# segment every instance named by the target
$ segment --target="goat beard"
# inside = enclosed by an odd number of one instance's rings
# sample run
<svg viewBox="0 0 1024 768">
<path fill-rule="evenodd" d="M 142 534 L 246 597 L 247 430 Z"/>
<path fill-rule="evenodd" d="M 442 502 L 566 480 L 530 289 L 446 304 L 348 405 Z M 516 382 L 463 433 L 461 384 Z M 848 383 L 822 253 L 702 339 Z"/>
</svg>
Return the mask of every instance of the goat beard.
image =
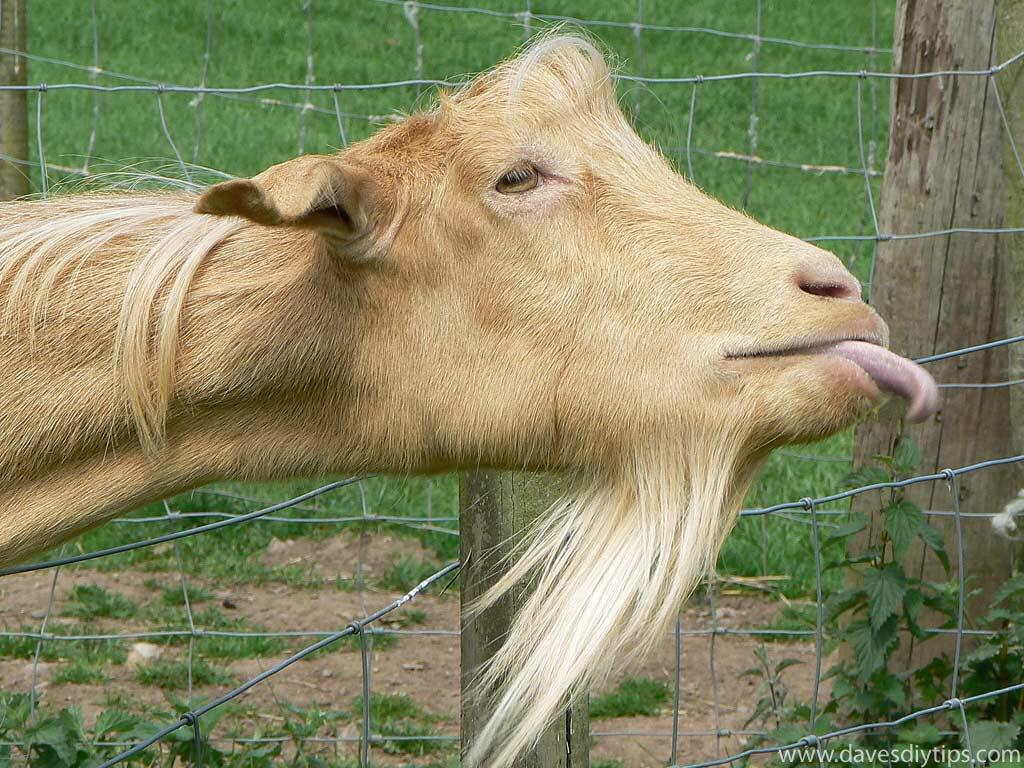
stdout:
<svg viewBox="0 0 1024 768">
<path fill-rule="evenodd" d="M 744 459 L 741 435 L 730 440 L 720 435 L 694 443 L 639 450 L 612 474 L 571 483 L 577 488 L 555 503 L 501 565 L 509 569 L 470 609 L 470 622 L 521 582 L 533 588 L 500 649 L 480 669 L 469 693 L 491 715 L 462 760 L 466 768 L 509 768 L 523 751 L 533 747 L 549 726 L 592 687 L 601 684 L 613 669 L 640 662 L 674 626 L 680 606 L 715 562 L 724 539 L 735 523 L 744 495 L 760 462 Z"/>
</svg>

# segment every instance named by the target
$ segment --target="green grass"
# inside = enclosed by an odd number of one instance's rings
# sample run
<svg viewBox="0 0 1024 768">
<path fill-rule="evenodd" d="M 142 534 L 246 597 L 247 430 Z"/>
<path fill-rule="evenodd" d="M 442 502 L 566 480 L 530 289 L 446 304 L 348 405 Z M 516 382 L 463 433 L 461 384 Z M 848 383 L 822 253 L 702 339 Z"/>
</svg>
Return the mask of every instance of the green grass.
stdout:
<svg viewBox="0 0 1024 768">
<path fill-rule="evenodd" d="M 144 586 L 151 591 L 159 591 L 161 602 L 168 606 L 185 606 L 185 594 L 179 581 L 166 587 L 161 581 L 154 578 L 147 578 L 144 582 Z M 188 596 L 191 606 L 214 599 L 212 593 L 193 584 L 188 584 Z"/>
<path fill-rule="evenodd" d="M 710 156 L 708 152 L 748 153 L 752 80 L 702 83 L 693 117 L 693 179 L 706 191 L 776 227 L 803 236 L 869 232 L 870 225 L 861 174 L 808 173 Z M 257 98 L 163 94 L 162 103 L 169 133 L 185 161 L 235 174 L 251 174 L 299 152 L 329 152 L 342 144 L 331 93 L 310 93 L 311 113 L 287 106 L 307 100 L 301 91 L 274 90 Z M 176 176 L 174 151 L 161 126 L 157 97 L 150 93 L 92 93 L 50 89 L 44 98 L 40 132 L 49 163 L 81 166 L 95 127 L 92 167 L 103 170 L 141 162 Z M 775 161 L 856 167 L 861 163 L 857 132 L 857 79 L 758 80 L 757 85 L 757 154 Z M 99 8 L 100 85 L 124 84 L 116 72 L 172 85 L 201 82 L 206 38 L 204 4 L 129 1 Z M 214 4 L 209 83 L 220 87 L 305 79 L 307 37 L 302 5 L 229 0 Z M 313 57 L 317 83 L 368 83 L 416 77 L 416 39 L 400 5 L 357 0 L 338 13 L 313 4 Z M 258 559 L 272 538 L 328 537 L 341 527 L 261 521 L 180 542 L 187 570 L 193 577 L 217 584 L 258 583 L 347 588 L 340 580 L 323 579 L 300 567 L 267 568 Z M 631 28 L 589 27 L 628 74 L 662 77 L 740 73 L 752 69 L 750 40 L 644 29 L 638 40 Z M 524 32 L 518 20 L 471 13 L 451 13 L 419 8 L 425 78 L 448 78 L 485 69 L 523 44 Z M 721 555 L 721 570 L 738 575 L 786 574 L 783 592 L 793 596 L 813 593 L 814 571 L 809 526 L 774 518 L 741 520 Z M 438 517 L 457 514 L 457 479 L 450 476 L 430 479 L 378 478 L 324 496 L 282 516 L 354 516 L 365 507 L 377 515 L 425 516 L 428 505 Z M 841 0 L 765 0 L 762 33 L 775 37 L 863 46 L 871 44 L 871 8 Z M 621 98 L 644 136 L 664 149 L 681 170 L 688 166 L 685 149 L 693 89 L 690 85 L 621 83 Z M 30 20 L 28 49 L 36 55 L 91 65 L 94 59 L 89 0 L 55 0 Z M 753 507 L 833 490 L 849 467 L 843 461 L 819 463 L 778 455 L 772 457 L 747 502 Z M 755 29 L 754 5 L 746 0 L 646 0 L 644 23 L 750 32 Z M 429 103 L 433 89 L 413 86 L 342 92 L 339 101 L 345 138 L 352 142 L 374 133 L 384 115 Z M 890 55 L 811 49 L 764 42 L 756 66 L 762 71 L 889 69 Z M 267 484 L 228 484 L 219 489 L 264 501 L 240 501 L 198 492 L 178 496 L 171 505 L 182 512 L 244 512 L 315 487 L 315 480 Z M 534 12 L 629 23 L 636 19 L 636 0 L 535 0 Z M 134 566 L 157 574 L 177 570 L 173 550 L 148 549 L 106 558 L 85 567 L 113 570 Z M 165 522 L 127 526 L 109 525 L 85 535 L 78 544 L 86 551 L 168 531 Z M 380 524 L 373 530 L 417 537 L 440 563 L 458 556 L 455 536 Z M 864 83 L 865 111 L 874 90 L 879 112 L 863 114 L 867 136 L 884 148 L 888 85 L 871 80 Z M 91 82 L 90 72 L 35 60 L 29 69 L 32 82 Z M 861 244 L 837 242 L 830 245 L 863 281 L 869 274 L 871 250 Z M 799 451 L 845 458 L 850 454 L 850 435 L 845 434 Z M 893 10 L 890 2 L 878 5 L 879 46 L 889 45 Z M 523 0 L 478 0 L 471 5 L 503 12 L 522 12 Z M 390 589 L 412 583 L 416 573 L 397 569 L 381 577 Z M 198 525 L 211 520 L 190 517 L 173 525 Z M 826 590 L 842 575 L 827 571 Z M 835 558 L 835 545 L 823 552 L 827 564 Z M 137 514 L 162 514 L 158 504 Z M 38 169 L 30 168 L 35 186 L 40 184 Z M 31 95 L 30 116 L 35 121 L 35 95 Z M 175 606 L 174 586 L 166 597 Z"/>
<path fill-rule="evenodd" d="M 80 585 L 73 587 L 61 611 L 62 615 L 85 619 L 108 618 L 124 619 L 133 618 L 138 614 L 138 608 L 132 601 L 120 594 L 112 592 L 99 585 Z"/>
<path fill-rule="evenodd" d="M 389 754 L 397 755 L 420 756 L 432 754 L 450 749 L 451 745 L 445 741 L 419 737 L 437 736 L 440 732 L 430 724 L 439 718 L 435 715 L 422 711 L 410 697 L 404 694 L 371 694 L 369 702 L 371 722 L 384 738 L 383 750 Z M 361 722 L 363 714 L 363 697 L 357 697 L 352 704 L 353 721 Z M 388 736 L 400 736 L 404 738 L 391 740 Z"/>
<path fill-rule="evenodd" d="M 136 680 L 145 685 L 152 685 L 167 690 L 181 690 L 187 688 L 189 666 L 187 660 L 169 660 L 157 659 L 138 667 L 135 672 Z M 226 686 L 236 682 L 235 677 L 228 672 L 211 664 L 200 658 L 193 658 L 192 663 L 192 683 L 196 686 L 209 685 Z"/>
<path fill-rule="evenodd" d="M 425 611 L 414 607 L 403 607 L 402 610 L 389 615 L 387 623 L 401 627 L 415 626 L 425 623 L 428 617 Z"/>
<path fill-rule="evenodd" d="M 384 590 L 406 592 L 442 568 L 442 563 L 406 557 L 401 557 L 392 561 L 385 571 L 373 580 L 374 587 Z M 451 590 L 457 590 L 457 584 L 453 583 Z"/>
<path fill-rule="evenodd" d="M 101 684 L 107 682 L 109 678 L 101 665 L 91 663 L 79 655 L 69 662 L 60 666 L 53 674 L 52 682 L 56 684 L 66 683 L 75 684 Z"/>
<path fill-rule="evenodd" d="M 196 639 L 195 650 L 200 656 L 218 659 L 266 658 L 278 655 L 286 649 L 287 643 L 284 638 L 274 637 L 204 634 Z M 254 625 L 242 618 L 227 615 L 219 608 L 211 606 L 199 608 L 193 604 L 193 619 L 197 630 L 248 633 L 258 633 L 266 630 L 262 627 Z M 187 614 L 183 606 L 164 599 L 167 593 L 162 593 L 161 598 L 145 606 L 141 615 L 148 625 L 161 630 L 180 630 L 189 626 Z M 170 645 L 181 645 L 188 642 L 188 635 L 168 635 L 155 641 Z"/>
<path fill-rule="evenodd" d="M 92 663 L 107 663 L 122 664 L 127 656 L 122 641 L 111 639 L 66 640 L 51 639 L 42 644 L 40 659 L 49 662 L 62 660 L 66 658 L 79 658 Z M 29 660 L 34 659 L 38 643 L 37 638 L 20 636 L 0 635 L 0 658 L 24 659 Z M 56 630 L 56 634 L 71 635 L 90 634 L 92 628 L 87 625 L 65 625 Z M 22 625 L 17 629 L 9 628 L 4 630 L 29 633 L 38 631 L 38 627 Z"/>
<path fill-rule="evenodd" d="M 668 704 L 671 696 L 671 691 L 668 685 L 661 681 L 649 678 L 638 677 L 624 680 L 612 692 L 592 698 L 590 704 L 590 715 L 592 719 L 601 719 L 634 716 L 653 716 L 658 714 L 662 708 Z"/>
</svg>

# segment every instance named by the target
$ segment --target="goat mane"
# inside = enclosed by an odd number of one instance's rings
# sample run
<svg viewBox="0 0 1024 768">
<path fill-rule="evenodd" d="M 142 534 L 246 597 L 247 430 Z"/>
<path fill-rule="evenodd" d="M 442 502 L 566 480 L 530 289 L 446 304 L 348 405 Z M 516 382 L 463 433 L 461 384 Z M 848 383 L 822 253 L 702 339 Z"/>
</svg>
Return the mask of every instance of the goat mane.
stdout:
<svg viewBox="0 0 1024 768">
<path fill-rule="evenodd" d="M 29 339 L 44 326 L 51 300 L 63 288 L 65 310 L 83 298 L 76 293 L 76 278 L 88 261 L 98 253 L 118 253 L 133 262 L 127 277 L 114 342 L 113 367 L 117 372 L 143 447 L 151 449 L 162 440 L 167 412 L 173 393 L 181 314 L 195 273 L 212 250 L 246 224 L 241 220 L 196 215 L 192 210 L 196 197 L 185 193 L 152 193 L 143 195 L 91 194 L 35 202 L 0 204 L 5 237 L 0 244 L 0 287 L 6 288 L 2 334 L 27 332 Z"/>
</svg>

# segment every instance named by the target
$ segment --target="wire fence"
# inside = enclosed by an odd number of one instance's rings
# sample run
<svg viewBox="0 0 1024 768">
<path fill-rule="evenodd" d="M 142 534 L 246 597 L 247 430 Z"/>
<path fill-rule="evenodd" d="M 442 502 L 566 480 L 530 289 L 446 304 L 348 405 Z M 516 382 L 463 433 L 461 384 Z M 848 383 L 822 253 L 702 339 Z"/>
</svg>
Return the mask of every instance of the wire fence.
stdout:
<svg viewBox="0 0 1024 768">
<path fill-rule="evenodd" d="M 883 232 L 879 225 L 876 202 L 881 169 L 878 147 L 885 144 L 885 97 L 877 88 L 897 78 L 984 78 L 997 102 L 1004 130 L 1007 126 L 998 87 L 999 75 L 1019 65 L 1024 51 L 986 69 L 897 74 L 886 70 L 891 50 L 879 45 L 879 3 L 871 3 L 871 39 L 862 46 L 764 35 L 762 0 L 753 0 L 753 31 L 646 22 L 644 0 L 636 0 L 634 18 L 581 18 L 539 11 L 540 2 L 496 3 L 490 8 L 398 0 L 362 0 L 362 5 L 394 7 L 413 42 L 408 77 L 372 82 L 324 82 L 315 55 L 320 3 L 304 0 L 296 16 L 306 40 L 302 81 L 211 86 L 216 20 L 211 0 L 197 2 L 206 22 L 199 83 L 166 82 L 102 66 L 102 15 L 95 0 L 88 14 L 93 60 L 75 61 L 34 52 L 0 49 L 69 76 L 0 90 L 25 90 L 34 98 L 35 158 L 1 157 L 26 169 L 44 197 L 54 178 L 94 178 L 117 185 L 118 175 L 97 171 L 97 134 L 112 101 L 132 93 L 152 99 L 151 131 L 162 138 L 179 172 L 163 181 L 197 189 L 205 179 L 234 175 L 199 164 L 209 126 L 204 114 L 213 98 L 265 113 L 283 110 L 296 116 L 295 147 L 300 154 L 317 145 L 314 119 L 332 121 L 340 148 L 388 118 L 348 99 L 355 94 L 398 92 L 409 108 L 433 89 L 459 84 L 462 79 L 427 77 L 428 31 L 435 18 L 483 17 L 504 24 L 508 34 L 527 39 L 546 25 L 566 23 L 599 36 L 609 31 L 633 38 L 628 70 L 616 75 L 624 87 L 672 88 L 683 95 L 672 102 L 686 109 L 674 141 L 662 141 L 662 148 L 698 183 L 700 162 L 745 166 L 740 198 L 747 209 L 759 168 L 812 178 L 847 177 L 863 181 L 860 231 L 803 233 L 805 241 L 860 248 L 894 240 L 949 237 L 986 237 L 1023 233 L 1022 227 L 956 226 L 934 231 Z M 725 764 L 799 748 L 820 749 L 854 735 L 890 730 L 935 715 L 957 715 L 969 742 L 968 715 L 975 704 L 1024 692 L 1024 679 L 974 695 L 959 696 L 965 642 L 991 632 L 967 626 L 964 611 L 969 592 L 964 531 L 971 525 L 990 525 L 998 511 L 960 511 L 960 477 L 1020 465 L 1024 455 L 997 458 L 913 477 L 741 511 L 745 520 L 781 519 L 801 526 L 814 567 L 814 628 L 733 625 L 723 619 L 722 574 L 710 574 L 701 591 L 707 606 L 702 615 L 682 613 L 673 636 L 674 692 L 669 729 L 591 729 L 598 745 L 624 739 L 650 739 L 670 745 L 664 758 L 671 766 L 693 768 Z M 452 514 L 376 511 L 367 503 L 364 476 L 334 481 L 274 504 L 229 489 L 212 487 L 197 492 L 258 509 L 244 513 L 218 510 L 183 512 L 164 501 L 164 513 L 124 517 L 113 524 L 126 533 L 122 543 L 0 570 L 0 577 L 13 578 L 43 571 L 52 573 L 37 631 L 3 630 L 0 637 L 35 642 L 29 687 L 33 719 L 41 690 L 43 650 L 48 644 L 175 639 L 186 641 L 187 707 L 144 739 L 96 744 L 124 749 L 102 764 L 110 767 L 139 754 L 184 729 L 192 729 L 194 764 L 201 764 L 205 744 L 266 745 L 293 743 L 293 735 L 261 734 L 212 736 L 203 719 L 313 654 L 348 637 L 358 638 L 361 702 L 358 733 L 305 734 L 309 744 L 356 747 L 360 766 L 368 766 L 372 747 L 402 741 L 459 742 L 457 733 L 403 734 L 376 731 L 372 711 L 374 637 L 458 637 L 458 627 L 398 628 L 380 623 L 433 585 L 450 585 L 459 564 L 447 564 L 398 597 L 370 611 L 363 559 L 367 536 L 380 525 L 456 538 L 458 517 Z M 948 695 L 891 719 L 814 733 L 825 683 L 826 643 L 824 537 L 849 513 L 843 504 L 859 495 L 929 483 L 946 485 L 950 509 L 923 509 L 925 517 L 953 519 L 958 617 L 954 626 L 923 627 L 925 633 L 950 636 L 954 650 Z M 193 537 L 264 524 L 356 527 L 360 543 L 353 567 L 361 614 L 345 624 L 275 631 L 249 631 L 206 627 L 195 608 L 182 543 Z M 172 549 L 186 620 L 185 626 L 125 632 L 52 632 L 59 601 L 58 582 L 70 566 L 160 546 Z M 807 735 L 784 744 L 762 745 L 770 732 L 743 724 L 743 714 L 724 701 L 723 687 L 740 684 L 719 669 L 723 642 L 734 639 L 800 644 L 813 658 Z M 855 83 L 856 162 L 763 157 L 762 122 L 769 119 L 760 87 L 769 82 L 834 81 Z M 200 644 L 209 638 L 310 640 L 309 644 L 204 704 L 197 703 L 193 677 Z M 723 40 L 750 46 L 743 72 L 691 72 L 683 61 L 671 75 L 655 69 L 645 39 L 649 35 Z M 749 86 L 745 146 L 700 146 L 702 107 L 714 105 L 714 89 L 728 84 Z M 48 104 L 68 93 L 92 95 L 92 108 L 77 118 L 89 128 L 87 145 L 78 163 L 54 162 L 46 138 Z M 862 57 L 861 68 L 776 71 L 763 68 L 766 47 Z M 684 659 L 688 644 L 699 642 L 706 651 L 708 727 L 686 727 L 694 693 L 687 686 Z M 991 340 L 921 358 L 921 364 L 957 359 L 1024 341 L 1020 336 Z M 166 99 L 185 96 L 195 124 L 187 147 L 169 115 Z M 316 505 L 321 496 L 359 492 L 361 514 L 335 514 Z M 850 456 L 815 454 L 789 449 L 779 452 L 789 460 L 817 465 L 849 464 Z M 1000 389 L 1020 385 L 1024 380 L 940 382 L 947 389 Z M 131 534 L 139 526 L 165 526 L 166 532 L 141 538 Z M 981 764 L 968 743 L 970 765 Z M 767 563 L 768 537 L 761 537 Z"/>
</svg>

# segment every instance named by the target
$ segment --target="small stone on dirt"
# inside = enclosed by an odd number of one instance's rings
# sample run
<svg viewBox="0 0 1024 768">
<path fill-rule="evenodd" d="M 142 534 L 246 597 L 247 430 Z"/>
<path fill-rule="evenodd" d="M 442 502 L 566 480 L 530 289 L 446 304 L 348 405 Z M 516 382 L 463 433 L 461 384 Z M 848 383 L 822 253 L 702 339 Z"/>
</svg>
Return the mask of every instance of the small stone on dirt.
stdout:
<svg viewBox="0 0 1024 768">
<path fill-rule="evenodd" d="M 402 666 L 403 670 L 412 671 L 421 671 L 427 668 L 426 664 L 419 662 L 414 663 L 403 663 Z"/>
<path fill-rule="evenodd" d="M 133 643 L 125 663 L 129 667 L 136 667 L 146 662 L 160 657 L 164 650 L 159 646 L 151 643 L 143 642 Z"/>
<path fill-rule="evenodd" d="M 43 619 L 47 615 L 48 611 L 44 609 L 31 610 L 30 617 L 34 619 Z"/>
<path fill-rule="evenodd" d="M 222 605 L 225 609 L 229 609 L 234 610 L 238 607 L 236 602 L 230 598 L 226 598 L 222 600 Z"/>
</svg>

